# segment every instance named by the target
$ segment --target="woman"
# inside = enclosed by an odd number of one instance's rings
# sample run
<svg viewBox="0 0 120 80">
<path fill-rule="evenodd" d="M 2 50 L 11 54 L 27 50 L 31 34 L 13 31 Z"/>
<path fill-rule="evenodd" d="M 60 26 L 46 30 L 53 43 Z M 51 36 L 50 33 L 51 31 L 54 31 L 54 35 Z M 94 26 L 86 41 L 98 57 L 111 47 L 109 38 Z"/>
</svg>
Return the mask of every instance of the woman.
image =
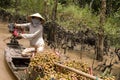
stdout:
<svg viewBox="0 0 120 80">
<path fill-rule="evenodd" d="M 18 27 L 22 27 L 20 28 L 28 27 L 29 29 L 29 34 L 20 34 L 20 36 L 26 39 L 29 39 L 30 43 L 30 47 L 31 45 L 32 47 L 24 49 L 22 53 L 23 56 L 27 55 L 25 54 L 33 51 L 39 52 L 43 51 L 44 47 L 45 43 L 44 45 L 43 34 L 43 28 L 42 24 L 43 24 L 45 20 L 44 19 L 39 13 L 34 13 L 36 14 L 33 14 L 29 16 L 28 15 L 28 19 L 27 17 L 28 21 L 30 21 L 30 23 L 21 24 L 17 24 L 16 22 L 15 26 Z"/>
</svg>

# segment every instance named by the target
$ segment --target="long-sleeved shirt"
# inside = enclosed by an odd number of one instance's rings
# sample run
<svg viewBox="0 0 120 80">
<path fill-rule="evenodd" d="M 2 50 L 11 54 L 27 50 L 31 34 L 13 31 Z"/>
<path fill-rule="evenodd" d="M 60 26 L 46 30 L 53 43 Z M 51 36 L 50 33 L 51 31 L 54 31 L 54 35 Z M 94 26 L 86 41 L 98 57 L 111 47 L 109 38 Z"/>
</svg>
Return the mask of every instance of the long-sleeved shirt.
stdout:
<svg viewBox="0 0 120 80">
<path fill-rule="evenodd" d="M 22 37 L 26 39 L 29 39 L 30 41 L 30 45 L 33 46 L 39 46 L 37 47 L 42 46 L 44 46 L 43 33 L 43 27 L 44 26 L 40 25 L 34 27 L 32 23 L 25 23 L 23 24 L 16 24 L 16 26 L 21 26 L 22 28 L 27 27 L 29 27 L 29 34 L 21 34 Z"/>
</svg>

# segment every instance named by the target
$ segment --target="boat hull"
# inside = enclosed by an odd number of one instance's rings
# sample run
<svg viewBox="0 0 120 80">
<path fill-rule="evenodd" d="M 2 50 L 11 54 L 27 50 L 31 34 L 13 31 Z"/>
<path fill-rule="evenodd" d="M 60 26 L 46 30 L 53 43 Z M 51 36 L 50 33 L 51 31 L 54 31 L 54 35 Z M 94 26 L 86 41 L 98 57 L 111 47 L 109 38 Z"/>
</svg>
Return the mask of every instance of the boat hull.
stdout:
<svg viewBox="0 0 120 80">
<path fill-rule="evenodd" d="M 20 80 L 26 80 L 27 78 L 27 76 L 26 71 L 29 65 L 30 61 L 30 57 L 22 57 L 21 54 L 21 49 L 19 48 L 15 48 L 7 46 L 9 47 L 5 48 L 4 54 L 5 60 L 9 68 L 17 79 Z"/>
</svg>

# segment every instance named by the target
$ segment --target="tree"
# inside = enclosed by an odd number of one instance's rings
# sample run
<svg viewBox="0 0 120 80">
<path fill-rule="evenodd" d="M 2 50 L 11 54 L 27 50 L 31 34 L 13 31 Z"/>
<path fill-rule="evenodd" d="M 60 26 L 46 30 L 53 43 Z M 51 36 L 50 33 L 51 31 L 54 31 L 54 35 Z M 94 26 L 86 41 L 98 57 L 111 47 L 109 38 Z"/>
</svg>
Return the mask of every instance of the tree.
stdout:
<svg viewBox="0 0 120 80">
<path fill-rule="evenodd" d="M 102 0 L 101 5 L 100 19 L 100 25 L 98 33 L 97 46 L 96 44 L 97 48 L 96 46 L 97 50 L 95 51 L 97 51 L 97 55 L 96 59 L 102 61 L 103 59 L 103 54 L 104 50 L 103 52 L 104 44 L 104 32 L 103 28 L 105 21 L 106 5 L 106 0 Z"/>
<path fill-rule="evenodd" d="M 46 20 L 48 20 L 49 16 L 48 15 L 49 10 L 48 12 L 48 4 L 47 6 L 48 0 L 44 0 L 44 15 Z"/>
<path fill-rule="evenodd" d="M 0 7 L 5 8 L 9 8 L 7 7 L 11 6 L 12 0 L 0 0 Z"/>
<path fill-rule="evenodd" d="M 58 0 L 54 0 L 54 4 L 52 12 L 52 18 L 51 18 L 54 23 L 56 19 L 57 9 Z"/>
</svg>

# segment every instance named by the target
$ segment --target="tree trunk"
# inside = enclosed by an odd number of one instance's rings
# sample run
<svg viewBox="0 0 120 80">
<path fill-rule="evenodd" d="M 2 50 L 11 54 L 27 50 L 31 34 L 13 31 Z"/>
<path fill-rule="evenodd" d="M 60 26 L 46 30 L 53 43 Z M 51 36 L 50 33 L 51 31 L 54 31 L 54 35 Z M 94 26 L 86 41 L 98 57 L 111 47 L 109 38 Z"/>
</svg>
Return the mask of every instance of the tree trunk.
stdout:
<svg viewBox="0 0 120 80">
<path fill-rule="evenodd" d="M 104 35 L 102 33 L 98 33 L 97 46 L 96 48 L 98 49 L 96 50 L 97 52 L 96 51 L 97 55 L 96 59 L 100 61 L 104 60 L 103 59 L 103 57 L 104 49 L 103 51 L 104 45 L 103 46 L 104 40 Z M 102 32 L 101 30 L 100 32 Z"/>
<path fill-rule="evenodd" d="M 106 7 L 106 0 L 102 0 L 101 5 L 100 19 L 100 25 L 98 35 L 97 45 L 96 49 L 97 47 L 96 53 L 97 51 L 97 55 L 96 59 L 100 61 L 104 60 L 103 59 L 103 55 L 104 49 L 103 51 L 104 45 L 104 32 L 103 28 L 105 21 Z"/>
<path fill-rule="evenodd" d="M 90 9 L 91 11 L 92 7 L 94 0 L 91 0 L 90 5 Z"/>
<path fill-rule="evenodd" d="M 54 6 L 53 7 L 51 19 L 52 19 L 52 29 L 53 27 L 52 31 L 53 35 L 52 35 L 54 43 L 53 42 L 54 46 L 55 49 L 56 45 L 56 43 L 55 45 L 56 39 L 56 34 L 55 36 L 56 30 L 55 29 L 56 25 L 55 20 L 56 20 L 57 12 L 57 8 L 58 0 L 54 0 Z"/>
<path fill-rule="evenodd" d="M 18 6 L 20 2 L 20 0 L 15 0 L 15 7 L 14 5 L 15 9 L 15 13 L 18 14 Z"/>
<path fill-rule="evenodd" d="M 47 5 L 48 0 L 44 0 L 44 12 L 45 20 L 47 21 L 49 18 L 49 14 L 48 11 L 49 13 L 48 8 L 48 3 Z"/>
<path fill-rule="evenodd" d="M 52 21 L 55 22 L 56 18 L 57 10 L 57 6 L 58 0 L 54 0 L 54 4 L 52 14 Z"/>
</svg>

